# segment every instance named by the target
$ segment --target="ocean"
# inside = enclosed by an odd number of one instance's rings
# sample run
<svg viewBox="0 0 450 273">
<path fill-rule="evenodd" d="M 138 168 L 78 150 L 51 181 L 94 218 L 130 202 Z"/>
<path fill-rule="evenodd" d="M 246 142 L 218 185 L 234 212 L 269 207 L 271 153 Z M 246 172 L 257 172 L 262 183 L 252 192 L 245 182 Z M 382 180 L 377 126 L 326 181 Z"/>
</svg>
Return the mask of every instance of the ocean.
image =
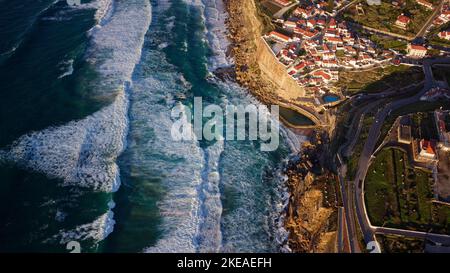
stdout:
<svg viewBox="0 0 450 273">
<path fill-rule="evenodd" d="M 197 140 L 177 142 L 171 139 L 171 109 L 180 103 L 192 107 L 194 97 L 203 97 L 203 104 L 259 104 L 257 100 L 234 82 L 221 80 L 214 76 L 214 69 L 232 66 L 233 60 L 226 54 L 229 44 L 224 23 L 226 16 L 222 0 L 113 0 L 82 1 L 79 6 L 70 6 L 64 1 L 1 0 L 0 13 L 0 97 L 0 252 L 68 252 L 67 243 L 74 241 L 79 243 L 82 252 L 279 252 L 288 236 L 283 227 L 283 211 L 289 197 L 283 185 L 285 179 L 281 174 L 282 166 L 302 140 L 285 128 L 281 130 L 281 144 L 275 152 L 261 152 L 259 141 L 215 141 Z"/>
</svg>

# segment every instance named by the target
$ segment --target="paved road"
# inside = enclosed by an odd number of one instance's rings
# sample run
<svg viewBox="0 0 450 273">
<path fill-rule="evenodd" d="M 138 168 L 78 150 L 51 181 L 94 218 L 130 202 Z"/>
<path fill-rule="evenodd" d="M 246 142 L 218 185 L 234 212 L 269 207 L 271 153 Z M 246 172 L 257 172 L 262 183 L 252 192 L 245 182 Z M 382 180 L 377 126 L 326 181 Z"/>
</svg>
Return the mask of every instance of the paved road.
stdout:
<svg viewBox="0 0 450 273">
<path fill-rule="evenodd" d="M 416 38 L 422 37 L 424 36 L 426 31 L 430 26 L 436 17 L 439 16 L 441 10 L 443 6 L 445 1 L 441 1 L 440 5 L 437 7 L 435 9 L 433 13 L 429 18 L 428 20 L 417 34 L 415 37 Z"/>
<path fill-rule="evenodd" d="M 349 238 L 350 248 L 351 253 L 360 253 L 361 251 L 356 233 L 356 227 L 355 223 L 356 223 L 354 216 L 353 210 L 354 206 L 353 204 L 353 200 L 349 198 L 349 193 L 350 191 L 346 188 L 345 184 L 346 180 L 344 178 L 346 175 L 346 166 L 344 165 L 338 170 L 339 179 L 342 195 L 345 214 L 347 229 Z"/>
<path fill-rule="evenodd" d="M 346 5 L 342 7 L 337 11 L 336 10 L 335 16 L 336 16 L 340 13 L 345 10 L 352 5 L 356 3 L 362 1 L 360 0 L 354 0 L 352 1 Z"/>
<path fill-rule="evenodd" d="M 390 112 L 416 102 L 420 101 L 420 97 L 436 85 L 433 76 L 431 66 L 437 63 L 450 63 L 450 59 L 446 58 L 444 59 L 428 60 L 424 61 L 423 69 L 425 76 L 425 82 L 424 87 L 420 92 L 413 96 L 396 101 L 389 104 L 383 109 L 376 114 L 375 120 L 370 129 L 369 134 L 358 163 L 358 169 L 355 177 L 354 184 L 355 192 L 353 193 L 355 196 L 355 204 L 357 217 L 359 222 L 366 242 L 375 241 L 375 236 L 376 227 L 371 226 L 366 209 L 364 199 L 364 182 L 370 163 L 373 158 L 373 152 L 381 132 L 384 121 L 389 116 Z M 413 232 L 409 232 L 409 234 L 413 234 Z"/>
<path fill-rule="evenodd" d="M 376 234 L 393 235 L 403 236 L 407 237 L 423 239 L 429 240 L 433 242 L 438 243 L 445 245 L 450 246 L 450 235 L 438 234 L 423 232 L 407 230 L 398 229 L 381 227 L 373 227 L 373 229 Z"/>
<path fill-rule="evenodd" d="M 284 15 L 287 12 L 292 8 L 296 6 L 297 4 L 298 6 L 298 2 L 297 1 L 295 2 L 289 6 L 285 7 L 281 9 L 272 16 L 273 18 L 277 19 L 281 19 Z"/>
<path fill-rule="evenodd" d="M 359 138 L 359 134 L 361 130 L 361 122 L 360 122 L 365 114 L 376 107 L 385 100 L 385 98 L 402 95 L 410 91 L 406 87 L 405 91 L 400 92 L 397 90 L 392 91 L 391 89 L 381 93 L 372 93 L 355 95 L 365 100 L 369 99 L 371 102 L 358 109 L 353 115 L 353 120 L 347 136 L 347 142 L 340 147 L 338 153 L 338 158 L 342 158 L 343 154 L 348 152 L 349 147 Z M 352 253 L 361 252 L 357 234 L 356 222 L 354 210 L 355 206 L 354 197 L 354 184 L 350 184 L 346 188 L 346 180 L 345 180 L 347 169 L 346 165 L 341 165 L 342 161 L 338 159 L 340 167 L 338 168 L 339 180 L 342 194 L 345 213 L 347 230 L 349 235 L 349 240 Z M 355 97 L 350 98 L 355 100 Z"/>
<path fill-rule="evenodd" d="M 379 29 L 374 28 L 362 25 L 362 24 L 355 23 L 351 22 L 347 22 L 348 25 L 352 27 L 361 28 L 370 32 L 373 32 L 388 36 L 395 39 L 400 39 L 408 41 L 410 41 L 414 39 L 414 37 L 403 35 L 386 31 Z"/>
</svg>

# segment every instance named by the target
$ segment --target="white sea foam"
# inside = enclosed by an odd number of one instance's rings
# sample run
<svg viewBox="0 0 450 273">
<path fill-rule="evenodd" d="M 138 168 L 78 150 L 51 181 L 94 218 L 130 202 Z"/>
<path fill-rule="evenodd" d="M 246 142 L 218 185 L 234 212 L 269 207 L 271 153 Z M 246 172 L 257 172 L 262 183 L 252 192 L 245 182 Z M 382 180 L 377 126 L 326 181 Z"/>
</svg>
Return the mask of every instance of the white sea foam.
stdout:
<svg viewBox="0 0 450 273">
<path fill-rule="evenodd" d="M 225 10 L 223 0 L 202 0 L 205 7 L 204 10 L 204 15 L 206 19 L 207 37 L 208 37 L 209 45 L 214 53 L 214 56 L 210 60 L 210 66 L 212 70 L 214 70 L 220 67 L 230 66 L 233 62 L 233 59 L 227 57 L 227 52 L 230 45 L 230 42 L 227 36 L 228 33 L 226 27 L 225 22 L 228 16 Z"/>
<path fill-rule="evenodd" d="M 15 46 L 13 47 L 9 50 L 5 51 L 7 52 L 0 53 L 0 57 L 1 56 L 9 55 L 13 53 L 17 50 L 18 46 Z"/>
<path fill-rule="evenodd" d="M 66 9 L 62 9 L 58 11 L 54 16 L 43 17 L 42 20 L 49 21 L 66 21 L 72 19 L 72 12 L 75 10 L 95 10 L 94 19 L 99 23 L 106 19 L 112 15 L 113 8 L 113 4 L 114 0 L 93 0 L 92 2 L 85 3 L 78 5 L 68 5 Z M 57 0 L 55 3 L 59 1 L 66 1 L 64 0 Z"/>
<path fill-rule="evenodd" d="M 124 147 L 124 139 L 127 125 L 126 120 L 127 101 L 123 92 L 117 96 L 113 104 L 80 121 L 74 121 L 62 126 L 48 129 L 22 136 L 12 146 L 7 156 L 8 160 L 16 162 L 22 166 L 46 174 L 50 177 L 63 179 L 65 185 L 71 185 L 87 187 L 102 191 L 113 191 L 117 189 L 120 182 L 118 178 L 118 168 L 114 161 Z"/>
<path fill-rule="evenodd" d="M 135 65 L 139 61 L 145 33 L 151 21 L 151 8 L 148 1 L 140 0 L 116 1 L 114 14 L 105 24 L 100 26 L 93 31 L 91 44 L 88 54 L 88 61 L 95 65 L 101 74 L 101 81 L 95 88 L 98 96 L 112 96 L 111 90 L 116 91 L 116 98 L 112 104 L 84 119 L 70 122 L 64 126 L 50 128 L 20 137 L 6 153 L 6 158 L 19 164 L 24 167 L 46 174 L 50 177 L 62 179 L 66 185 L 76 185 L 102 191 L 115 191 L 120 183 L 118 167 L 114 161 L 124 148 L 127 129 L 127 115 L 128 101 L 125 92 L 125 83 L 130 81 Z"/>
<path fill-rule="evenodd" d="M 143 56 L 143 68 L 137 74 L 130 93 L 132 103 L 130 109 L 130 123 L 131 129 L 128 139 L 128 148 L 125 159 L 125 163 L 145 173 L 153 173 L 160 174 L 161 184 L 166 190 L 163 200 L 158 203 L 158 207 L 163 218 L 161 228 L 164 232 L 162 238 L 154 245 L 142 250 L 146 252 L 197 252 L 195 238 L 199 228 L 199 207 L 201 203 L 199 196 L 199 188 L 202 182 L 202 172 L 205 167 L 205 162 L 203 152 L 196 140 L 181 142 L 172 141 L 170 132 L 173 121 L 171 117 L 171 110 L 176 102 L 174 98 L 175 94 L 185 94 L 191 86 L 182 75 L 176 72 L 176 68 L 167 63 L 164 53 L 158 50 L 148 50 Z M 154 13 L 157 17 L 170 7 L 170 2 L 161 0 L 158 5 L 154 7 Z M 164 29 L 157 29 L 150 33 L 149 39 L 164 42 L 169 38 L 160 36 Z"/>
<path fill-rule="evenodd" d="M 69 6 L 69 8 L 74 9 L 95 9 L 95 18 L 97 22 L 101 22 L 104 18 L 105 19 L 111 15 L 112 15 L 112 11 L 113 5 L 116 0 L 94 0 L 87 3 L 84 3 L 79 5 L 75 5 Z"/>
<path fill-rule="evenodd" d="M 220 182 L 219 161 L 223 151 L 224 151 L 224 141 L 218 141 L 204 150 L 207 161 L 203 172 L 202 183 L 199 188 L 199 193 L 201 204 L 199 208 L 200 224 L 198 232 L 196 236 L 196 242 L 198 251 L 203 252 L 217 252 L 221 249 L 222 239 L 221 227 L 220 223 L 222 214 L 222 208 L 220 186 Z"/>
<path fill-rule="evenodd" d="M 92 222 L 78 226 L 71 230 L 62 230 L 57 234 L 52 237 L 49 241 L 55 240 L 62 244 L 66 244 L 71 241 L 79 241 L 92 240 L 96 243 L 101 241 L 105 239 L 113 230 L 115 223 L 114 217 L 114 213 L 109 209 L 106 213 L 100 216 Z"/>
<path fill-rule="evenodd" d="M 280 131 L 282 134 L 292 153 L 296 154 L 296 153 L 300 152 L 302 144 L 307 140 L 307 137 L 295 133 L 290 129 L 280 124 Z"/>
<path fill-rule="evenodd" d="M 211 72 L 217 69 L 217 68 L 229 66 L 233 64 L 233 59 L 227 56 L 228 47 L 230 46 L 230 42 L 227 36 L 227 31 L 225 23 L 228 16 L 225 10 L 225 6 L 222 0 L 185 0 L 186 3 L 199 7 L 205 22 L 207 41 L 214 55 L 209 58 L 209 68 Z"/>
<path fill-rule="evenodd" d="M 130 92 L 131 103 L 130 110 L 130 125 L 131 129 L 128 139 L 128 148 L 125 158 L 126 164 L 132 166 L 135 172 L 152 173 L 161 173 L 161 183 L 167 191 L 164 195 L 164 199 L 158 204 L 163 220 L 161 227 L 163 236 L 155 245 L 144 249 L 145 252 L 248 251 L 272 251 L 277 249 L 268 247 L 268 233 L 271 228 L 280 229 L 280 235 L 275 239 L 282 243 L 287 233 L 282 233 L 282 225 L 280 221 L 273 223 L 285 204 L 286 196 L 276 198 L 276 204 L 268 195 L 268 185 L 254 179 L 261 176 L 261 167 L 268 164 L 269 160 L 254 147 L 252 143 L 234 143 L 226 146 L 224 142 L 218 142 L 203 150 L 196 141 L 188 142 L 175 142 L 170 139 L 170 130 L 172 122 L 169 109 L 174 105 L 173 96 L 178 92 L 182 93 L 191 86 L 174 68 L 167 64 L 163 52 L 153 51 L 143 54 L 143 75 L 137 74 Z M 248 92 L 234 83 L 215 82 L 232 104 L 251 103 L 259 104 Z M 235 201 L 237 208 L 224 217 L 222 211 L 220 188 L 221 182 L 235 190 L 238 195 Z M 210 45 L 216 55 L 210 59 L 209 70 L 230 65 L 230 61 L 225 58 L 225 48 Z M 205 4 L 200 0 L 188 2 L 202 8 L 205 15 L 215 15 L 212 11 L 206 12 L 206 7 L 213 2 Z M 155 10 L 156 16 L 171 5 L 168 1 L 160 1 Z M 149 39 L 157 45 L 167 43 L 160 33 L 156 33 Z M 219 162 L 226 150 L 225 178 L 220 176 Z M 214 43 L 214 34 L 209 27 L 220 27 L 207 22 L 208 43 Z M 160 32 L 168 29 L 175 18 L 169 18 Z M 226 240 L 224 243 L 222 229 L 226 232 Z M 227 226 L 220 226 L 223 218 Z M 229 103 L 225 97 L 223 103 Z M 281 181 L 275 185 L 282 185 Z"/>
<path fill-rule="evenodd" d="M 135 82 L 132 93 L 132 99 L 133 103 L 130 111 L 132 131 L 128 140 L 129 150 L 132 154 L 129 164 L 136 168 L 140 168 L 151 173 L 160 173 L 163 187 L 167 190 L 162 201 L 157 204 L 163 219 L 162 229 L 164 230 L 163 236 L 155 245 L 144 250 L 146 252 L 195 252 L 197 248 L 193 238 L 198 233 L 199 219 L 199 208 L 200 204 L 198 188 L 202 181 L 201 175 L 205 164 L 202 152 L 197 141 L 176 142 L 172 140 L 170 132 L 172 123 L 170 112 L 173 98 L 167 92 L 181 90 L 182 84 L 176 84 L 177 73 L 172 72 L 156 72 L 154 76 Z M 145 132 L 154 132 L 148 141 L 142 144 L 142 139 L 146 139 Z M 168 105 L 161 104 L 160 100 L 166 100 Z"/>
<path fill-rule="evenodd" d="M 75 60 L 71 59 L 70 60 L 62 62 L 61 64 L 63 67 L 64 72 L 58 77 L 59 79 L 72 75 L 74 71 L 74 66 L 73 68 L 74 61 Z"/>
<path fill-rule="evenodd" d="M 161 50 L 168 47 L 170 45 L 166 42 L 161 43 L 159 46 L 158 44 L 158 49 Z"/>
<path fill-rule="evenodd" d="M 203 172 L 202 183 L 199 188 L 199 195 L 201 204 L 199 208 L 199 212 L 200 220 L 198 232 L 195 238 L 198 252 L 218 252 L 222 247 L 222 234 L 221 229 L 222 207 L 220 186 L 221 180 L 219 169 L 219 164 L 221 156 L 225 148 L 225 141 L 218 141 L 204 150 L 205 157 L 207 161 Z M 232 64 L 232 60 L 226 57 L 226 53 L 229 43 L 225 26 L 225 21 L 227 17 L 222 0 L 184 0 L 187 4 L 197 6 L 201 13 L 205 24 L 205 36 L 209 46 L 214 54 L 208 60 L 208 70 L 213 71 L 220 67 L 225 67 Z M 223 96 L 223 104 L 227 103 L 227 97 Z"/>
<path fill-rule="evenodd" d="M 280 169 L 273 169 L 274 177 L 271 185 L 273 192 L 265 188 L 264 181 L 257 181 L 257 177 L 264 176 L 262 169 L 252 166 L 269 166 L 267 155 L 262 154 L 250 144 L 231 142 L 227 146 L 219 142 L 205 150 L 206 163 L 200 194 L 200 224 L 197 237 L 198 251 L 215 252 L 220 251 L 231 252 L 242 251 L 277 251 L 277 245 L 283 246 L 284 251 L 289 251 L 285 244 L 288 234 L 284 226 L 284 213 L 289 200 L 289 194 L 285 184 L 286 178 L 282 176 Z M 229 43 L 225 26 L 225 21 L 227 17 L 222 0 L 184 0 L 189 4 L 198 6 L 204 17 L 207 41 L 214 54 L 209 60 L 209 70 L 212 71 L 220 67 L 226 67 L 233 64 L 233 60 L 226 56 Z M 222 91 L 224 96 L 223 102 L 227 104 L 260 104 L 248 91 L 231 82 L 221 82 L 212 80 Z M 230 188 L 239 196 L 233 202 L 237 207 L 231 212 L 226 215 L 222 216 L 222 206 L 219 185 Z M 281 132 L 292 153 L 297 152 L 304 138 L 298 136 L 290 130 L 281 126 Z M 220 177 L 220 173 L 215 171 L 219 168 L 220 159 L 225 150 L 226 155 L 222 165 L 224 177 Z M 269 236 L 274 236 L 272 245 L 269 240 Z M 245 151 L 252 154 L 251 159 Z"/>
</svg>

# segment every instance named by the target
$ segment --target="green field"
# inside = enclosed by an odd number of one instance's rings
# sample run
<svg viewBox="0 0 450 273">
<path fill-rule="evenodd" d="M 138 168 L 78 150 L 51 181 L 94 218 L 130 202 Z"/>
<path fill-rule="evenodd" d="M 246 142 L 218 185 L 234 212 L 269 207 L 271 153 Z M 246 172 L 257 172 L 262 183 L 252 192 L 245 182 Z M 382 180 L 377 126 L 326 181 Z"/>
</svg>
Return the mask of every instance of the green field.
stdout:
<svg viewBox="0 0 450 273">
<path fill-rule="evenodd" d="M 391 65 L 391 66 L 376 68 L 370 70 L 354 72 L 350 71 L 343 71 L 339 73 L 339 81 L 336 86 L 346 89 L 349 94 L 352 94 L 362 92 L 372 93 L 385 91 L 390 88 L 401 88 L 413 83 L 420 83 L 424 78 L 422 70 L 416 67 L 411 67 L 404 65 L 397 66 Z"/>
<path fill-rule="evenodd" d="M 450 228 L 450 207 L 448 206 L 434 204 L 433 209 L 433 215 L 436 220 L 435 221 L 435 225 L 433 228 L 435 232 L 444 233 L 449 234 Z"/>
<path fill-rule="evenodd" d="M 403 35 L 413 36 L 419 32 L 423 25 L 431 15 L 432 11 L 421 6 L 412 0 L 406 0 L 406 4 L 403 8 L 398 8 L 392 5 L 390 1 L 382 1 L 381 5 L 374 5 L 370 6 L 363 1 L 362 4 L 365 14 L 359 15 L 356 11 L 355 7 L 349 8 L 344 15 L 344 18 L 350 21 L 356 22 L 365 26 Z M 406 30 L 401 29 L 395 26 L 396 19 L 402 13 L 410 16 L 411 21 Z"/>
<path fill-rule="evenodd" d="M 428 231 L 432 224 L 432 205 L 431 201 L 432 195 L 430 183 L 430 174 L 414 168 L 409 164 L 407 154 L 401 150 L 389 148 L 383 150 L 377 155 L 376 159 L 369 169 L 365 184 L 365 195 L 368 212 L 372 225 L 410 229 L 415 230 Z"/>
<path fill-rule="evenodd" d="M 348 171 L 347 174 L 349 178 L 350 179 L 354 179 L 355 174 L 358 167 L 358 164 L 360 156 L 366 142 L 369 132 L 370 129 L 375 119 L 372 113 L 369 113 L 364 116 L 362 128 L 352 154 L 350 158 L 348 159 L 347 164 Z"/>
<path fill-rule="evenodd" d="M 449 22 L 440 26 L 434 27 L 431 29 L 427 35 L 428 40 L 431 45 L 435 45 L 447 47 L 450 46 L 450 41 L 443 39 L 439 38 L 438 33 L 441 31 L 448 30 L 450 27 L 450 22 Z"/>
<path fill-rule="evenodd" d="M 432 112 L 426 112 L 422 113 L 416 113 L 412 115 L 413 126 L 417 129 L 413 132 L 413 136 L 417 138 L 426 139 L 430 140 L 431 139 L 438 140 L 439 136 L 435 124 L 434 113 Z"/>
<path fill-rule="evenodd" d="M 376 235 L 377 239 L 380 244 L 383 253 L 424 253 L 425 243 L 423 240 L 419 239 L 402 237 L 394 236 Z"/>
<path fill-rule="evenodd" d="M 385 38 L 380 36 L 376 34 L 372 34 L 371 36 L 370 34 L 370 40 L 374 42 L 379 47 L 387 50 L 390 49 L 396 50 L 404 53 L 407 47 L 407 43 L 406 42 L 402 40 L 398 40 L 390 38 Z"/>
</svg>

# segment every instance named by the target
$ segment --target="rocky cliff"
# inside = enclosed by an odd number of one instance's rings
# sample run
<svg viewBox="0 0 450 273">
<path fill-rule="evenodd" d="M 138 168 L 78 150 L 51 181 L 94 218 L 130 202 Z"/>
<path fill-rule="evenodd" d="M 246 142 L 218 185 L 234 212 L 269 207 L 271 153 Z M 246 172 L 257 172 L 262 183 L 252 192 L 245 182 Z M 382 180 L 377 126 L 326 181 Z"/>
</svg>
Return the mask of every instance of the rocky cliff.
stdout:
<svg viewBox="0 0 450 273">
<path fill-rule="evenodd" d="M 286 68 L 283 64 L 278 61 L 270 48 L 266 42 L 262 38 L 255 40 L 257 49 L 256 55 L 256 59 L 262 74 L 264 78 L 273 83 L 277 87 L 278 87 L 275 91 L 278 96 L 286 100 L 292 100 L 304 96 L 304 90 L 292 77 L 288 75 Z"/>
<path fill-rule="evenodd" d="M 275 102 L 280 98 L 287 100 L 294 99 L 304 94 L 304 90 L 287 74 L 286 69 L 275 57 L 268 46 L 261 38 L 264 27 L 260 19 L 256 5 L 253 0 L 225 0 L 230 19 L 227 22 L 230 33 L 230 38 L 233 43 L 231 50 L 236 62 L 236 78 L 238 82 L 249 89 L 265 103 Z"/>
<path fill-rule="evenodd" d="M 333 176 L 329 174 L 326 170 L 318 171 L 319 164 L 318 154 L 320 154 L 322 148 L 309 142 L 305 142 L 302 147 L 298 160 L 290 162 L 286 172 L 288 176 L 287 185 L 291 195 L 286 216 L 286 228 L 290 232 L 288 244 L 293 252 L 336 252 L 337 218 L 337 212 L 335 206 L 336 198 L 336 194 L 333 189 L 332 184 Z"/>
<path fill-rule="evenodd" d="M 242 85 L 246 87 L 264 103 L 270 104 L 282 101 L 289 101 L 303 95 L 304 91 L 287 73 L 285 68 L 275 57 L 268 46 L 261 37 L 264 29 L 268 29 L 267 25 L 263 25 L 254 0 L 224 0 L 229 14 L 229 19 L 227 23 L 230 34 L 230 38 L 233 42 L 231 50 L 235 60 L 235 72 L 236 80 Z M 333 219 L 336 209 L 328 204 L 326 200 L 324 186 L 305 166 L 305 161 L 291 162 L 290 166 L 286 172 L 289 178 L 287 185 L 291 194 L 285 225 L 290 234 L 288 243 L 293 252 L 334 252 L 336 239 L 335 219 Z M 302 148 L 302 155 L 314 154 L 317 158 L 321 151 L 311 146 Z"/>
</svg>

